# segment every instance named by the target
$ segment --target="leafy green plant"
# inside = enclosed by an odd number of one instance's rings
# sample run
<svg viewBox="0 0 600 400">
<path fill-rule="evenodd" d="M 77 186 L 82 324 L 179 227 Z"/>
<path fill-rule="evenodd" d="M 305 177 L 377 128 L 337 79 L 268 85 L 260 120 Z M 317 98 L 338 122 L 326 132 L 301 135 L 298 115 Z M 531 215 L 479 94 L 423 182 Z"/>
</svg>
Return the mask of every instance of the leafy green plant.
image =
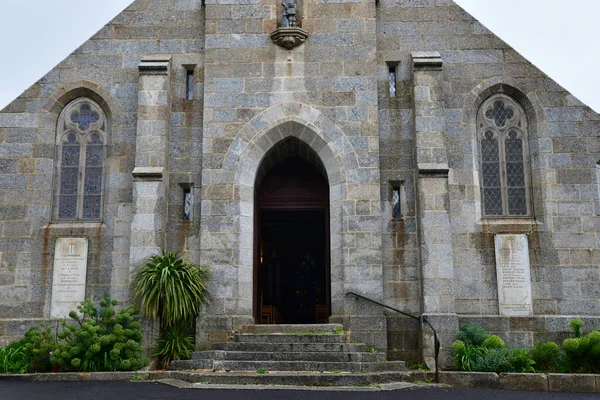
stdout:
<svg viewBox="0 0 600 400">
<path fill-rule="evenodd" d="M 138 370 L 146 365 L 147 361 L 142 355 L 140 323 L 133 319 L 137 312 L 133 307 L 122 308 L 117 314 L 114 307 L 118 304 L 107 293 L 97 308 L 91 300 L 86 300 L 78 306 L 79 313 L 71 310 L 69 317 L 73 319 L 76 323 L 68 323 L 65 319 L 61 323 L 62 330 L 58 335 L 59 341 L 51 357 L 51 362 L 57 365 L 61 371 L 75 371 L 92 372 L 97 371 Z"/>
<path fill-rule="evenodd" d="M 28 372 L 34 373 L 41 372 L 50 372 L 52 369 L 52 365 L 50 359 L 52 354 L 56 348 L 57 344 L 58 326 L 58 322 L 57 324 L 55 332 L 45 324 L 41 324 L 39 328 L 33 328 L 26 332 L 22 340 L 24 347 L 24 351 L 28 367 Z"/>
<path fill-rule="evenodd" d="M 472 371 L 474 367 L 474 364 L 476 361 L 487 349 L 483 347 L 479 346 L 465 345 L 464 341 L 458 340 L 454 342 L 453 347 L 454 357 L 455 361 L 455 365 L 458 370 L 468 371 Z"/>
<path fill-rule="evenodd" d="M 5 374 L 22 374 L 27 372 L 27 366 L 26 357 L 24 351 L 24 347 L 22 340 L 11 343 L 4 348 L 0 348 L 0 373 Z"/>
<path fill-rule="evenodd" d="M 472 370 L 480 372 L 514 372 L 514 369 L 511 364 L 508 352 L 503 349 L 486 349 L 475 358 L 472 364 Z"/>
<path fill-rule="evenodd" d="M 575 318 L 577 319 L 571 320 L 569 326 L 573 329 L 575 338 L 580 338 L 582 335 L 582 329 L 584 325 L 584 322 L 579 318 Z"/>
<path fill-rule="evenodd" d="M 141 266 L 135 278 L 136 286 L 134 292 L 134 298 L 140 302 L 144 314 L 153 321 L 160 320 L 160 334 L 152 355 L 158 357 L 158 364 L 164 367 L 172 360 L 188 359 L 195 348 L 193 335 L 189 334 L 194 326 L 193 322 L 202 304 L 208 302 L 209 296 L 205 283 L 209 278 L 209 272 L 195 265 L 186 262 L 176 253 L 167 253 L 163 250 L 161 256 L 151 256 L 145 264 Z"/>
<path fill-rule="evenodd" d="M 134 372 L 136 373 L 133 373 L 131 380 L 133 382 L 143 381 L 144 379 L 144 377 L 138 372 Z"/>
<path fill-rule="evenodd" d="M 534 365 L 537 363 L 530 356 L 529 352 L 523 348 L 518 348 L 514 349 L 503 349 L 508 353 L 509 359 L 510 364 L 514 372 L 522 373 L 526 373 L 535 372 Z M 508 372 L 507 370 L 502 372 Z"/>
<path fill-rule="evenodd" d="M 161 256 L 151 256 L 145 264 L 140 267 L 135 279 L 136 285 L 134 292 L 134 298 L 140 302 L 144 315 L 154 321 L 159 319 L 162 328 L 181 323 L 187 324 L 194 319 L 201 305 L 207 301 L 209 296 L 205 283 L 209 277 L 209 273 L 205 270 L 186 262 L 176 253 L 167 253 L 163 251 Z"/>
<path fill-rule="evenodd" d="M 418 364 L 414 364 L 407 366 L 407 369 L 410 370 L 429 370 L 429 369 L 424 363 L 420 363 Z"/>
<path fill-rule="evenodd" d="M 542 372 L 555 372 L 557 368 L 560 354 L 559 348 L 557 344 L 553 342 L 540 342 L 535 345 L 530 351 L 531 358 L 535 361 L 535 370 Z"/>
<path fill-rule="evenodd" d="M 344 333 L 344 331 L 343 327 L 337 327 L 333 329 L 333 332 L 336 334 L 340 334 Z"/>
<path fill-rule="evenodd" d="M 483 341 L 482 346 L 488 349 L 499 349 L 504 348 L 505 344 L 503 340 L 499 337 L 495 335 L 492 335 Z"/>
<path fill-rule="evenodd" d="M 267 370 L 263 368 L 258 368 L 260 369 L 257 369 L 256 373 L 259 374 L 268 374 L 268 371 Z"/>
<path fill-rule="evenodd" d="M 463 326 L 459 331 L 456 337 L 461 341 L 467 346 L 481 346 L 483 343 L 490 335 L 484 328 L 475 323 L 468 323 Z"/>
<path fill-rule="evenodd" d="M 189 359 L 192 353 L 195 349 L 195 345 L 194 336 L 189 334 L 189 330 L 178 325 L 171 325 L 162 332 L 156 343 L 151 356 L 153 357 L 157 357 L 163 368 L 167 366 L 173 360 Z"/>
<path fill-rule="evenodd" d="M 376 347 L 372 347 L 367 351 L 370 353 L 377 353 L 378 351 Z"/>
<path fill-rule="evenodd" d="M 569 371 L 567 372 L 596 373 L 600 372 L 600 331 L 591 331 L 588 335 L 567 339 L 563 343 L 564 359 L 561 360 L 561 372 Z M 577 323 L 573 324 L 575 320 L 570 324 L 574 331 L 575 336 L 581 333 L 582 324 Z"/>
</svg>

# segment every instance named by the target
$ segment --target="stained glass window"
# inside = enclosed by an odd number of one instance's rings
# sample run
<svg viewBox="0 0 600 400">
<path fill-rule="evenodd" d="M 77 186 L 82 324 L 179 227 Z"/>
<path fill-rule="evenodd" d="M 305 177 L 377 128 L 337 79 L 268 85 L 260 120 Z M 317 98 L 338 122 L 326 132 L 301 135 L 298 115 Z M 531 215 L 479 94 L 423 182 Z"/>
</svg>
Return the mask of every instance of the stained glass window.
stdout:
<svg viewBox="0 0 600 400">
<path fill-rule="evenodd" d="M 480 146 L 483 212 L 487 216 L 530 216 L 530 191 L 528 174 L 527 131 L 526 117 L 522 108 L 511 98 L 505 95 L 498 94 L 484 102 L 478 114 L 478 126 Z"/>
<path fill-rule="evenodd" d="M 90 99 L 82 98 L 73 102 L 66 107 L 60 117 L 58 128 L 57 137 L 61 162 L 58 166 L 58 183 L 55 210 L 56 218 L 62 220 L 97 220 L 101 219 L 105 145 L 105 133 L 106 119 L 102 109 Z"/>
</svg>

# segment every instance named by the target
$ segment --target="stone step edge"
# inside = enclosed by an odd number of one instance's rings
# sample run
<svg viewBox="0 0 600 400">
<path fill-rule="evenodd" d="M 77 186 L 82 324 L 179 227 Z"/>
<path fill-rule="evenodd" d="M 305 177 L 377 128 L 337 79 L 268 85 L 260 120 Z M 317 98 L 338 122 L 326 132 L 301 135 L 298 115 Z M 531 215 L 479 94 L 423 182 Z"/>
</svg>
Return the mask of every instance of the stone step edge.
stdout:
<svg viewBox="0 0 600 400">
<path fill-rule="evenodd" d="M 295 324 L 297 325 L 289 324 L 256 324 L 254 325 L 247 325 L 243 326 L 238 333 L 245 334 L 266 334 L 279 333 L 286 334 L 284 333 L 305 332 L 330 333 L 336 333 L 336 330 L 344 331 L 343 324 Z"/>
<path fill-rule="evenodd" d="M 198 350 L 201 351 L 207 351 L 211 350 L 218 351 L 275 352 L 280 352 L 284 351 L 291 352 L 301 352 L 310 351 L 327 353 L 346 352 L 368 352 L 369 348 L 366 344 L 347 343 L 273 343 L 239 342 L 223 342 L 214 344 L 212 349 Z M 305 348 L 311 348 L 315 350 L 305 350 Z"/>
<path fill-rule="evenodd" d="M 227 360 L 197 359 L 195 360 L 189 360 L 173 361 L 169 368 L 174 371 L 202 369 L 217 371 L 254 371 L 262 369 L 268 372 L 342 372 L 399 372 L 405 370 L 405 361 L 399 361 L 374 362 L 364 361 L 347 361 L 335 362 L 313 361 L 287 361 L 259 360 L 255 361 L 251 360 Z"/>
<path fill-rule="evenodd" d="M 385 354 L 381 352 L 371 352 L 349 351 L 278 351 L 274 352 L 270 351 L 252 351 L 230 350 L 209 350 L 197 351 L 192 353 L 192 359 L 207 359 L 205 358 L 197 358 L 201 356 L 213 356 L 212 359 L 227 360 L 227 356 L 231 354 L 232 355 L 246 354 L 261 357 L 259 356 L 275 353 L 281 355 L 297 356 L 304 355 L 309 356 L 324 355 L 363 356 L 385 356 Z M 222 356 L 222 358 L 213 357 L 217 355 Z M 272 360 L 276 362 L 280 360 Z"/>
<path fill-rule="evenodd" d="M 418 384 L 403 382 L 398 382 L 377 384 L 366 386 L 310 386 L 288 385 L 233 384 L 213 384 L 191 383 L 184 381 L 169 378 L 156 381 L 159 383 L 175 387 L 181 389 L 223 390 L 274 390 L 297 391 L 316 391 L 339 392 L 370 392 L 389 391 L 411 389 L 415 387 L 446 387 L 446 385 L 428 384 Z"/>
<path fill-rule="evenodd" d="M 334 343 L 341 344 L 346 343 L 346 336 L 343 334 L 330 333 L 316 334 L 315 333 L 305 334 L 276 333 L 258 334 L 243 334 L 237 333 L 233 335 L 233 341 L 239 343 L 271 343 L 275 344 L 284 343 L 296 343 L 300 344 L 305 343 L 312 343 L 316 344 L 323 343 Z"/>
</svg>

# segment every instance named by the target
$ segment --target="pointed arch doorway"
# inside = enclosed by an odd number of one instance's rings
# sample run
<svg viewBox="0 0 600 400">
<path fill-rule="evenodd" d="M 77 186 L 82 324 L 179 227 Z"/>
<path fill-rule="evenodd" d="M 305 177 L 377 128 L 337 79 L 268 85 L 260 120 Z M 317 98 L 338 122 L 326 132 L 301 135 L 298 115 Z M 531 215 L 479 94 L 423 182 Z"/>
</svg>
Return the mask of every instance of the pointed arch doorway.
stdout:
<svg viewBox="0 0 600 400">
<path fill-rule="evenodd" d="M 329 185 L 325 169 L 319 157 L 308 145 L 296 138 L 290 138 L 278 144 L 268 152 L 260 165 L 255 184 L 254 237 L 254 317 L 257 324 L 301 324 L 326 323 L 330 314 L 330 246 L 329 221 Z"/>
</svg>

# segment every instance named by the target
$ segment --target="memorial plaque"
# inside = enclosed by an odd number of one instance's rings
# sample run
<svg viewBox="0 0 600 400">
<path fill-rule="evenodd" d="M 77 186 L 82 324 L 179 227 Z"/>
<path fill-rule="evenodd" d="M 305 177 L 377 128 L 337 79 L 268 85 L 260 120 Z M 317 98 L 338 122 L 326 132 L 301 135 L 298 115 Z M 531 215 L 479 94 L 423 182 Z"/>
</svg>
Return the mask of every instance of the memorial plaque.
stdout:
<svg viewBox="0 0 600 400">
<path fill-rule="evenodd" d="M 528 316 L 532 315 L 532 300 L 531 277 L 527 234 L 507 234 L 505 235 L 495 235 L 495 250 L 499 305 L 500 315 L 511 316 Z"/>
<path fill-rule="evenodd" d="M 71 310 L 76 310 L 79 303 L 85 299 L 86 282 L 88 247 L 88 238 L 58 238 L 56 242 L 54 262 L 54 268 L 52 285 L 51 318 L 60 318 L 67 317 Z"/>
</svg>

